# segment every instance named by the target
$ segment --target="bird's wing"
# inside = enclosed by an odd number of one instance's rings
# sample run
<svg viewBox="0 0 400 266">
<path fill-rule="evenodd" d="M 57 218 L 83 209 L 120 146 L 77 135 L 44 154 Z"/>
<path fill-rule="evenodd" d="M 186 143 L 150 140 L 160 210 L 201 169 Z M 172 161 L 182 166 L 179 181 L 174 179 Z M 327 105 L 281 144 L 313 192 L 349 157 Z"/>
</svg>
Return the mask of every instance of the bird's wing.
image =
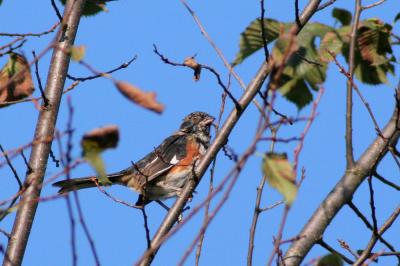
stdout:
<svg viewBox="0 0 400 266">
<path fill-rule="evenodd" d="M 167 138 L 153 151 L 137 162 L 129 168 L 125 170 L 130 175 L 133 173 L 142 179 L 150 182 L 159 176 L 171 169 L 174 165 L 178 164 L 181 159 L 185 158 L 186 154 L 186 145 L 187 139 L 186 134 L 177 133 Z"/>
</svg>

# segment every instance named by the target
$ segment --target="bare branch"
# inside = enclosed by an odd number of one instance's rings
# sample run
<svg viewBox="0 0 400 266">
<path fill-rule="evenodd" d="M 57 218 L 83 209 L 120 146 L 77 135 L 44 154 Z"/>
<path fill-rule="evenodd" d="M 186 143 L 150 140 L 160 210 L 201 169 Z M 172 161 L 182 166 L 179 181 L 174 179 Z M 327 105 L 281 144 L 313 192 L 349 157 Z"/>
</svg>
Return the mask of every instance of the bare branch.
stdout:
<svg viewBox="0 0 400 266">
<path fill-rule="evenodd" d="M 382 235 L 386 230 L 390 228 L 393 223 L 397 218 L 400 214 L 400 207 L 397 207 L 390 217 L 387 220 L 378 231 L 376 235 L 374 232 L 367 246 L 363 251 L 358 259 L 354 264 L 354 266 L 359 266 L 363 264 L 366 259 L 370 256 L 370 253 L 375 245 L 378 239 L 378 235 Z"/>
<path fill-rule="evenodd" d="M 86 0 L 69 0 L 66 4 L 64 14 L 69 14 L 64 21 L 69 28 L 59 31 L 57 35 L 58 47 L 63 48 L 54 50 L 51 62 L 51 68 L 48 75 L 46 89 L 46 93 L 51 107 L 40 111 L 39 117 L 35 133 L 34 139 L 41 139 L 52 138 L 54 134 L 55 125 L 66 75 L 68 70 L 69 62 L 69 55 L 64 53 L 63 49 L 70 49 L 75 38 L 81 14 Z M 35 199 L 39 198 L 41 190 L 40 185 L 42 184 L 50 151 L 51 143 L 44 143 L 40 142 L 32 147 L 29 166 L 30 165 L 33 173 L 27 174 L 26 181 L 27 188 L 21 199 L 14 223 L 11 235 L 11 239 L 8 244 L 5 256 L 10 259 L 4 262 L 4 266 L 20 265 L 22 261 L 38 203 Z"/>
<path fill-rule="evenodd" d="M 378 1 L 372 4 L 366 6 L 362 6 L 361 9 L 364 10 L 372 8 L 377 6 L 385 2 L 387 0 L 381 0 L 379 1 Z"/>
<path fill-rule="evenodd" d="M 306 236 L 293 244 L 285 254 L 285 265 L 290 266 L 299 265 L 310 249 L 323 234 L 328 225 L 335 216 L 340 210 L 351 198 L 358 187 L 373 170 L 379 162 L 388 151 L 388 147 L 396 143 L 400 136 L 400 131 L 397 126 L 398 120 L 397 107 L 390 120 L 382 132 L 383 137 L 377 136 L 374 141 L 363 154 L 351 169 L 346 170 L 345 174 L 321 204 L 299 234 Z"/>
<path fill-rule="evenodd" d="M 206 153 L 195 170 L 196 176 L 199 181 L 206 171 L 206 170 L 219 151 L 225 144 L 229 135 L 239 119 L 242 113 L 250 103 L 255 96 L 265 80 L 270 71 L 268 64 L 264 62 L 260 68 L 252 81 L 248 86 L 238 102 L 242 106 L 240 113 L 236 108 L 232 110 L 215 139 L 208 149 Z M 141 260 L 140 265 L 149 265 L 160 246 L 163 242 L 164 237 L 168 234 L 181 212 L 184 206 L 198 183 L 194 180 L 190 180 L 183 189 L 179 198 L 177 199 L 162 223 L 152 241 L 152 247 Z M 315 12 L 321 0 L 310 0 L 300 17 L 303 26 Z M 293 28 L 293 32 L 298 33 L 302 29 L 294 25 Z"/>
</svg>

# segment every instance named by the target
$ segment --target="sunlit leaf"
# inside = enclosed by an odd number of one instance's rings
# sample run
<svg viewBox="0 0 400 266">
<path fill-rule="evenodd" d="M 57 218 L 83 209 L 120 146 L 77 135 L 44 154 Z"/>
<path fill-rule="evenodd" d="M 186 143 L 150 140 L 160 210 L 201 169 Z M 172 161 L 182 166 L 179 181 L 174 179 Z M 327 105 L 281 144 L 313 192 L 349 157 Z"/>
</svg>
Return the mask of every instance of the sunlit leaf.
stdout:
<svg viewBox="0 0 400 266">
<path fill-rule="evenodd" d="M 145 108 L 153 111 L 158 113 L 162 113 L 164 109 L 164 105 L 156 101 L 156 93 L 152 92 L 145 92 L 133 85 L 126 82 L 118 81 L 114 83 L 116 84 L 115 85 L 124 96 L 133 102 Z"/>
<path fill-rule="evenodd" d="M 89 164 L 93 167 L 96 172 L 98 176 L 99 182 L 102 185 L 110 185 L 111 183 L 107 176 L 104 162 L 100 154 L 105 150 L 110 148 L 114 148 L 117 146 L 119 139 L 119 132 L 117 126 L 112 125 L 107 127 L 99 128 L 95 129 L 89 132 L 84 135 L 81 141 L 82 155 Z"/>
<path fill-rule="evenodd" d="M 79 45 L 81 46 L 73 46 L 71 49 L 71 59 L 75 61 L 80 61 L 84 58 L 86 49 L 84 45 Z"/>
<path fill-rule="evenodd" d="M 343 266 L 344 264 L 343 260 L 339 255 L 335 254 L 328 254 L 319 259 L 316 265 L 319 266 Z"/>
<path fill-rule="evenodd" d="M 236 56 L 234 62 L 231 64 L 234 66 L 240 64 L 245 59 L 252 54 L 262 48 L 263 48 L 264 44 L 262 36 L 261 23 L 261 19 L 256 19 L 250 23 L 250 24 L 241 35 L 239 47 L 240 49 Z M 273 41 L 278 38 L 280 31 L 284 28 L 286 24 L 277 21 L 272 19 L 264 19 L 263 23 L 264 27 L 264 33 L 267 44 Z"/>
<path fill-rule="evenodd" d="M 387 55 L 392 53 L 391 45 L 390 40 L 390 34 L 392 29 L 390 25 L 384 23 L 378 20 L 369 20 L 363 22 L 360 27 L 358 31 L 358 39 L 357 39 L 360 52 L 363 60 L 368 61 L 372 65 L 379 65 L 387 63 L 388 61 Z"/>
<path fill-rule="evenodd" d="M 321 43 L 319 50 L 319 54 L 321 59 L 325 62 L 329 62 L 333 60 L 332 56 L 327 52 L 329 51 L 335 54 L 339 54 L 341 52 L 343 45 L 343 41 L 341 38 L 339 33 L 335 31 L 331 31 L 326 34 L 322 40 Z"/>
<path fill-rule="evenodd" d="M 30 68 L 29 64 L 24 56 L 16 53 L 11 53 L 8 61 L 5 66 L 1 69 L 0 74 L 0 104 L 6 102 L 10 101 L 14 101 L 26 98 L 32 94 L 34 90 L 34 86 L 32 80 Z"/>
<path fill-rule="evenodd" d="M 275 65 L 278 66 L 282 65 L 285 58 L 285 56 L 290 55 L 286 64 L 293 65 L 293 62 L 291 62 L 291 59 L 294 58 L 294 54 L 299 48 L 298 44 L 297 43 L 297 39 L 295 36 L 291 36 L 287 34 L 284 34 L 284 35 L 279 38 L 278 38 L 272 51 L 272 55 Z"/>
<path fill-rule="evenodd" d="M 263 173 L 267 176 L 267 180 L 271 187 L 276 189 L 284 196 L 286 204 L 291 205 L 295 199 L 297 194 L 297 187 L 295 184 L 295 174 L 293 168 L 289 162 L 288 162 L 286 154 L 267 153 L 263 160 Z"/>
<path fill-rule="evenodd" d="M 348 10 L 339 8 L 334 8 L 332 11 L 332 16 L 338 20 L 342 25 L 347 26 L 345 25 L 350 25 L 352 18 L 352 14 Z"/>
</svg>

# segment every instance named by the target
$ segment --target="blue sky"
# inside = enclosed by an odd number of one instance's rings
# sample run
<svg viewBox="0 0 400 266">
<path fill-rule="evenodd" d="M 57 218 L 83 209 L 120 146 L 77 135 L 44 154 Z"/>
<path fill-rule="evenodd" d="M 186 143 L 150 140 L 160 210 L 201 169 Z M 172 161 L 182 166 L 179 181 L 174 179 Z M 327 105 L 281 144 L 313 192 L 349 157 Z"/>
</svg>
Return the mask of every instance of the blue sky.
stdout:
<svg viewBox="0 0 400 266">
<path fill-rule="evenodd" d="M 215 67 L 227 81 L 227 71 L 211 46 L 201 34 L 192 18 L 179 1 L 119 1 L 108 4 L 109 12 L 82 19 L 75 44 L 86 46 L 85 61 L 100 71 L 112 69 L 138 54 L 138 59 L 129 67 L 114 74 L 113 78 L 130 82 L 146 90 L 156 91 L 159 101 L 165 104 L 167 110 L 160 116 L 136 106 L 124 99 L 108 79 L 100 79 L 84 82 L 68 95 L 74 107 L 74 158 L 80 155 L 79 140 L 84 133 L 101 125 L 114 124 L 120 128 L 120 142 L 116 149 L 105 152 L 104 159 L 110 172 L 123 169 L 142 157 L 178 128 L 182 118 L 192 111 L 201 110 L 217 116 L 220 108 L 221 89 L 213 76 L 203 70 L 200 82 L 193 82 L 191 70 L 166 65 L 152 52 L 153 44 L 157 44 L 159 51 L 174 61 L 182 62 L 185 57 L 197 54 L 197 61 Z M 345 78 L 338 73 L 335 66 L 331 64 L 317 118 L 306 139 L 299 166 L 306 168 L 306 178 L 289 215 L 284 238 L 295 236 L 321 201 L 343 174 L 345 169 L 344 140 Z M 207 231 L 201 261 L 201 265 L 243 265 L 246 261 L 248 239 L 257 186 L 261 177 L 261 157 L 254 156 L 245 167 L 227 202 Z M 142 217 L 140 212 L 115 203 L 96 190 L 80 191 L 79 196 L 87 224 L 94 239 L 102 265 L 132 265 L 146 248 Z M 65 200 L 60 199 L 39 204 L 23 265 L 71 265 L 70 230 Z M 233 60 L 238 48 L 240 34 L 251 21 L 260 15 L 259 1 L 220 1 L 189 2 L 205 26 L 207 31 L 229 60 Z M 49 29 L 57 20 L 49 1 L 6 1 L 0 6 L 1 32 L 39 32 Z M 19 147 L 32 139 L 38 113 L 33 104 L 25 103 L 1 109 L 0 143 L 7 149 Z M 329 227 L 326 234 L 326 241 L 339 249 L 336 239 L 344 239 L 355 249 L 363 249 L 371 234 L 346 206 Z M 254 251 L 254 265 L 266 264 L 271 251 L 272 236 L 277 232 L 283 208 L 279 207 L 260 215 Z M 191 221 L 161 248 L 153 265 L 175 265 L 199 229 L 202 221 L 202 214 Z M 393 90 L 397 82 L 396 77 L 390 76 L 389 83 L 381 86 L 360 86 L 376 115 L 379 124 L 382 128 L 393 111 Z M 375 136 L 374 126 L 359 99 L 355 96 L 354 135 L 355 157 L 359 157 Z M 251 105 L 229 137 L 229 145 L 239 154 L 245 151 L 254 136 L 258 119 L 257 110 Z M 375 181 L 379 225 L 387 218 L 400 199 L 399 194 Z M 266 16 L 286 22 L 294 21 L 294 1 L 280 1 L 266 1 Z M 399 10 L 396 1 L 391 0 L 374 9 L 365 11 L 361 18 L 378 17 L 390 23 Z M 263 53 L 259 52 L 237 67 L 237 71 L 247 85 L 263 60 Z M 80 226 L 77 228 L 78 265 L 94 265 L 89 245 Z M 0 170 L 3 184 L 0 188 L 0 199 L 10 197 L 18 188 L 9 169 L 3 166 Z M 21 50 L 30 60 L 32 49 L 39 53 L 51 41 L 51 36 L 31 37 Z M 166 212 L 157 205 L 152 203 L 147 209 L 152 235 L 156 230 Z M 219 154 L 215 179 L 218 184 L 234 165 L 223 154 Z M 353 200 L 369 218 L 368 188 L 363 183 Z M 206 197 L 209 177 L 207 172 L 198 188 L 191 206 L 195 206 Z M 395 182 L 399 172 L 388 157 L 382 165 L 381 173 Z M 66 97 L 63 97 L 56 128 L 65 131 L 68 115 Z M 113 187 L 108 190 L 114 195 L 131 202 L 136 201 L 136 194 L 125 188 Z M 297 116 L 297 108 L 279 96 L 276 107 L 286 115 Z M 266 187 L 261 206 L 271 205 L 282 198 L 276 191 Z M 331 7 L 313 16 L 312 20 L 334 25 L 331 15 Z M 399 223 L 395 223 L 385 236 L 399 249 Z M 298 136 L 305 124 L 299 123 L 281 130 L 282 136 Z M 39 64 L 41 77 L 45 82 L 51 54 L 47 54 Z M 91 74 L 80 65 L 71 62 L 70 75 L 85 76 Z M 287 152 L 292 161 L 295 144 L 277 144 L 276 151 Z M 78 177 L 92 174 L 93 170 L 86 164 L 74 170 L 72 175 Z M 11 230 L 14 213 L 0 223 L 0 229 Z M 307 257 L 306 262 L 327 252 L 316 246 Z M 21 158 L 13 160 L 20 176 L 24 176 L 25 170 Z M 335 6 L 353 10 L 352 1 L 338 0 Z M 237 98 L 243 92 L 234 80 L 231 90 Z M 43 196 L 56 194 L 56 188 L 47 185 L 43 191 Z M 59 171 L 50 161 L 46 178 Z M 262 143 L 256 147 L 259 152 L 267 151 L 270 143 Z M 394 260 L 381 258 L 380 265 L 394 265 Z M 300 115 L 309 115 L 309 106 L 301 110 Z M 0 37 L 0 45 L 10 41 L 9 37 Z M 6 246 L 6 239 L 0 234 L 0 244 Z M 194 259 L 193 253 L 186 264 L 192 266 Z M 228 114 L 233 105 L 228 101 L 226 109 Z M 0 66 L 6 62 L 6 57 L 1 57 Z M 301 7 L 307 2 L 299 0 Z M 362 1 L 369 5 L 374 1 Z M 399 33 L 398 23 L 394 31 Z"/>
</svg>

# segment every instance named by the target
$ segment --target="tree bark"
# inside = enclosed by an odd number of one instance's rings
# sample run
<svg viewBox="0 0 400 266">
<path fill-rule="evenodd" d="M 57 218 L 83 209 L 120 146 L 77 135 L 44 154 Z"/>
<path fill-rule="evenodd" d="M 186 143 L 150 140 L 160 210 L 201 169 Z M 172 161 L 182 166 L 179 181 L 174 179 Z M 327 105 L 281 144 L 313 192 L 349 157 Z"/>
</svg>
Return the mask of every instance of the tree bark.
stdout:
<svg viewBox="0 0 400 266">
<path fill-rule="evenodd" d="M 347 170 L 345 174 L 321 204 L 299 234 L 301 238 L 293 243 L 284 256 L 284 265 L 289 266 L 294 266 L 299 265 L 315 243 L 321 239 L 326 228 L 342 207 L 350 201 L 359 185 L 363 182 L 368 175 L 370 175 L 380 161 L 386 154 L 391 146 L 396 144 L 400 136 L 399 106 L 396 106 L 395 110 L 390 120 L 385 127 L 382 132 L 384 139 L 379 135 L 363 154 L 353 167 Z"/>
<path fill-rule="evenodd" d="M 52 57 L 45 91 L 45 95 L 48 100 L 48 106 L 41 109 L 39 115 L 34 136 L 35 143 L 32 147 L 29 163 L 32 170 L 26 177 L 25 185 L 26 189 L 18 205 L 18 209 L 4 259 L 3 266 L 12 266 L 21 265 L 38 204 L 37 200 L 40 196 L 43 179 L 45 173 L 53 137 L 64 84 L 68 69 L 70 60 L 70 56 L 68 52 L 72 46 L 75 38 L 82 11 L 86 0 L 68 0 L 65 6 L 63 22 L 60 27 L 53 45 L 54 48 Z"/>
</svg>

